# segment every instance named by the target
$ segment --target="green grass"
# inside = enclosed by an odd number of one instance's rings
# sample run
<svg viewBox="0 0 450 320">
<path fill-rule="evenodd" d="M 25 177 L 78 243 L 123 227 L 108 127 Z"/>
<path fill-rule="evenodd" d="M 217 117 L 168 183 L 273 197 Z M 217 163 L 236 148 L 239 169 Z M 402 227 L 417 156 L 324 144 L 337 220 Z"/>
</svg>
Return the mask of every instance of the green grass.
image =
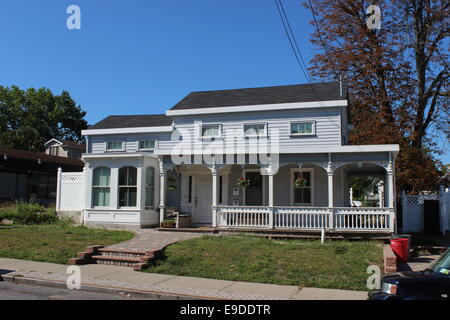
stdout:
<svg viewBox="0 0 450 320">
<path fill-rule="evenodd" d="M 369 275 L 366 271 L 369 265 L 382 265 L 382 248 L 378 243 L 363 241 L 354 242 L 342 241 L 331 241 L 321 245 L 319 241 L 289 240 L 271 240 L 253 237 L 224 237 L 204 236 L 199 238 L 183 241 L 168 247 L 165 251 L 165 258 L 145 271 L 146 272 L 240 281 L 267 283 L 305 287 L 332 288 L 354 290 L 367 290 L 366 281 Z"/>
<path fill-rule="evenodd" d="M 60 224 L 10 227 L 0 228 L 0 257 L 66 264 L 69 258 L 75 257 L 77 252 L 84 251 L 88 245 L 108 245 L 129 240 L 134 236 L 133 232 L 112 230 L 95 229 L 84 227 L 77 227 L 59 223 Z"/>
</svg>

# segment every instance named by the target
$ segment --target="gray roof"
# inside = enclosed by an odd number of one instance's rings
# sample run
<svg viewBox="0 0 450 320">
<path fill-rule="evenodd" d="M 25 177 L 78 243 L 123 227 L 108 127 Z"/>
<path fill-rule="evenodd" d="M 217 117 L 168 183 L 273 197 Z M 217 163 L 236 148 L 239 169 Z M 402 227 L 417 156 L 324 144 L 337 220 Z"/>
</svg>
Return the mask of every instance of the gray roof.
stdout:
<svg viewBox="0 0 450 320">
<path fill-rule="evenodd" d="M 192 92 L 175 105 L 171 110 L 193 109 L 204 108 L 238 106 L 285 103 L 336 100 L 346 99 L 347 87 L 344 82 L 342 90 L 344 98 L 340 96 L 340 87 L 339 82 L 323 82 L 325 83 L 291 85 L 240 89 L 226 90 L 208 91 Z"/>
<path fill-rule="evenodd" d="M 163 114 L 157 114 L 155 115 L 111 115 L 92 126 L 89 127 L 89 129 L 101 129 L 124 128 L 141 127 L 164 126 L 170 126 L 172 122 L 171 118 Z"/>
</svg>

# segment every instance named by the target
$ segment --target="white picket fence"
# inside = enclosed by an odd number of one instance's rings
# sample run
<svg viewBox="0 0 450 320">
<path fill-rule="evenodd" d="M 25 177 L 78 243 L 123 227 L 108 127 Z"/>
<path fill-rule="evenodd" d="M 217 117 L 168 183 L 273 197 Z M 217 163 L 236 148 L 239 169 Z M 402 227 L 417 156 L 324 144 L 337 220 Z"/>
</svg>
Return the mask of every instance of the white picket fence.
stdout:
<svg viewBox="0 0 450 320">
<path fill-rule="evenodd" d="M 440 221 L 440 231 L 444 236 L 450 229 L 450 193 L 448 187 L 447 189 L 441 188 L 439 193 L 434 194 L 412 195 L 407 195 L 404 191 L 402 194 L 402 210 L 403 232 L 424 232 L 424 200 L 439 200 L 440 212 L 439 211 Z"/>
<path fill-rule="evenodd" d="M 58 171 L 57 188 L 56 211 L 81 211 L 85 208 L 84 199 L 85 199 L 84 194 L 85 192 L 83 180 L 85 171 L 81 172 L 67 172 L 63 173 L 59 167 Z"/>
</svg>

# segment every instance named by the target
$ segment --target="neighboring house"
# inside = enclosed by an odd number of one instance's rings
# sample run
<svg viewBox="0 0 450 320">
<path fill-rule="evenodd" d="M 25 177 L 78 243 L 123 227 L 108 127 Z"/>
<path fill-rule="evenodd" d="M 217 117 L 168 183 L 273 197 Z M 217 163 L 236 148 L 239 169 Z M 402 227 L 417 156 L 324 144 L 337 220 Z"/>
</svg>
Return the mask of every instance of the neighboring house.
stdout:
<svg viewBox="0 0 450 320">
<path fill-rule="evenodd" d="M 223 228 L 298 229 L 305 230 L 362 231 L 392 233 L 395 229 L 394 161 L 399 151 L 399 145 L 348 145 L 348 127 L 347 108 L 349 104 L 345 85 L 337 82 L 309 85 L 296 85 L 230 90 L 192 92 L 163 115 L 110 116 L 82 132 L 87 142 L 87 152 L 81 157 L 87 166 L 83 177 L 82 199 L 85 225 L 136 227 L 156 225 L 167 217 L 167 207 L 178 207 L 181 212 L 191 214 L 193 225 Z M 349 183 L 351 175 L 380 175 L 384 177 L 385 199 L 382 207 L 366 208 L 350 208 L 349 203 Z M 59 209 L 64 208 L 65 197 L 74 197 L 73 192 L 61 192 Z"/>
<path fill-rule="evenodd" d="M 52 156 L 42 153 L 0 147 L 0 201 L 28 201 L 32 200 L 47 205 L 55 202 L 57 189 L 57 169 L 60 167 L 68 171 L 82 171 L 84 164 L 80 159 L 75 159 Z"/>
<path fill-rule="evenodd" d="M 53 138 L 45 143 L 45 154 L 61 157 L 76 158 L 81 158 L 82 153 L 86 151 L 86 145 L 78 143 L 73 141 L 63 140 L 58 140 Z"/>
</svg>

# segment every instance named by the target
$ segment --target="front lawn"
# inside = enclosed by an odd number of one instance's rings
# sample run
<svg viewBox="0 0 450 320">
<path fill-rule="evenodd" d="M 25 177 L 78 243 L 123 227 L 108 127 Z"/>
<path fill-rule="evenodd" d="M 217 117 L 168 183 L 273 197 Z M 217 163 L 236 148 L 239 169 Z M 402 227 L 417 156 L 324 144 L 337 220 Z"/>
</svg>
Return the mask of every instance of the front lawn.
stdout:
<svg viewBox="0 0 450 320">
<path fill-rule="evenodd" d="M 366 241 L 329 241 L 322 245 L 319 241 L 293 240 L 274 240 L 252 237 L 226 237 L 204 236 L 199 238 L 183 241 L 168 247 L 165 251 L 165 258 L 145 271 L 146 272 L 240 281 L 244 281 L 308 287 L 331 288 L 354 290 L 367 290 L 366 281 L 369 275 L 366 271 L 369 265 L 377 265 L 382 266 L 382 248 L 379 243 Z"/>
<path fill-rule="evenodd" d="M 80 227 L 71 226 L 59 223 L 51 225 L 40 225 L 9 227 L 0 227 L 0 257 L 66 264 L 69 258 L 75 257 L 77 252 L 84 251 L 88 245 L 108 245 L 129 240 L 134 236 L 133 232 L 113 230 L 94 229 L 80 226 Z"/>
</svg>

